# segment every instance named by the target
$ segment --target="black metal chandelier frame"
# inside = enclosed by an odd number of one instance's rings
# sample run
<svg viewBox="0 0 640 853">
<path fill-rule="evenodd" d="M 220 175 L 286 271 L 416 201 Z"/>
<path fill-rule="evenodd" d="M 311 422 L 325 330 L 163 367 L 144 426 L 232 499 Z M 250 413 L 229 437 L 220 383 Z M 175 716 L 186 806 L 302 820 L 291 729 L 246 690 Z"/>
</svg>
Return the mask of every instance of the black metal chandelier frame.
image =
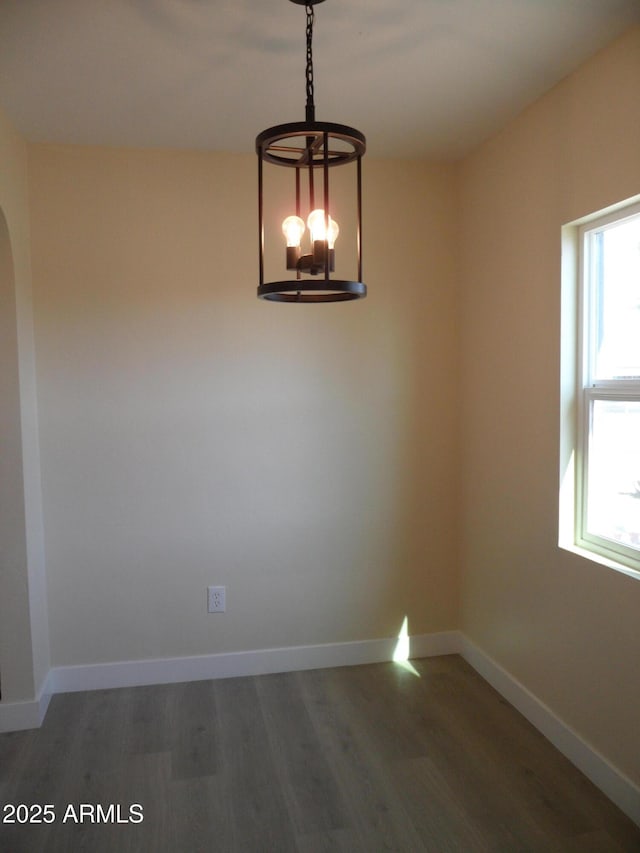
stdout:
<svg viewBox="0 0 640 853">
<path fill-rule="evenodd" d="M 307 15 L 306 112 L 304 121 L 278 125 L 262 131 L 257 137 L 259 200 L 258 206 L 259 246 L 259 276 L 258 297 L 272 301 L 310 303 L 352 300 L 365 297 L 368 290 L 362 280 L 362 179 L 361 160 L 366 150 L 366 139 L 360 131 L 346 125 L 315 121 L 315 114 L 312 44 L 314 16 L 313 6 L 324 0 L 290 0 L 296 4 L 305 6 Z M 302 254 L 297 250 L 287 248 L 287 268 L 296 272 L 296 279 L 265 282 L 264 277 L 265 240 L 264 235 L 264 163 L 295 169 L 295 206 L 296 218 L 301 216 L 301 183 L 307 179 L 310 211 L 315 208 L 316 195 L 321 196 L 323 204 L 325 239 L 314 241 L 310 254 Z M 334 267 L 334 252 L 326 238 L 330 227 L 330 169 L 356 161 L 356 249 L 357 281 L 331 278 Z M 321 188 L 316 193 L 316 185 L 321 176 Z M 310 274 L 313 278 L 303 278 L 303 274 Z"/>
</svg>

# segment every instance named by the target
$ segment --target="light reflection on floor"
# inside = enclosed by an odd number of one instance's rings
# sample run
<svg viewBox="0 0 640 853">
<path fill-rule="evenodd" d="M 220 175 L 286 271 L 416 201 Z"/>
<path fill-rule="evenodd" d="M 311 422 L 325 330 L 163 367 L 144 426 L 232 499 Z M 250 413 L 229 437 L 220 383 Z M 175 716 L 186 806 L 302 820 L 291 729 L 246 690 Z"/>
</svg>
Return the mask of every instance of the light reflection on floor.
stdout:
<svg viewBox="0 0 640 853">
<path fill-rule="evenodd" d="M 406 615 L 398 636 L 398 641 L 392 658 L 395 663 L 407 670 L 419 678 L 420 674 L 410 662 L 410 639 L 408 631 L 408 618 Z"/>
</svg>

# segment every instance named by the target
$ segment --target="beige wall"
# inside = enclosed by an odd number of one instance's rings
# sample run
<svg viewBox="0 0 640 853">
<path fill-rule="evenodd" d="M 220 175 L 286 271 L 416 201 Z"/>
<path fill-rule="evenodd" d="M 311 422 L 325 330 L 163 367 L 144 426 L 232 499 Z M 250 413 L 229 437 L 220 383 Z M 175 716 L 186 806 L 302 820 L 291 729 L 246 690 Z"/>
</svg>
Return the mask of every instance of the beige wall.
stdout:
<svg viewBox="0 0 640 853">
<path fill-rule="evenodd" d="M 42 146 L 30 146 L 29 163 L 42 460 L 53 664 L 61 665 L 197 654 L 395 636 L 407 614 L 412 634 L 455 628 L 458 620 L 455 543 L 454 280 L 454 203 L 452 167 L 365 160 L 364 271 L 371 297 L 361 302 L 316 306 L 280 305 L 257 301 L 256 168 L 255 156 Z M 227 585 L 227 614 L 206 614 L 206 585 Z"/>
<path fill-rule="evenodd" d="M 463 629 L 471 638 L 588 741 L 638 783 L 640 779 L 640 670 L 640 582 L 558 548 L 560 289 L 560 229 L 563 224 L 640 192 L 640 29 L 635 29 L 582 67 L 472 155 L 460 167 L 462 266 L 460 288 L 461 324 L 461 512 L 463 587 Z"/>
<path fill-rule="evenodd" d="M 30 699 L 38 693 L 49 668 L 49 657 L 39 458 L 31 295 L 31 279 L 26 157 L 25 145 L 4 115 L 0 112 L 0 471 L 0 679 L 3 703 Z"/>
</svg>

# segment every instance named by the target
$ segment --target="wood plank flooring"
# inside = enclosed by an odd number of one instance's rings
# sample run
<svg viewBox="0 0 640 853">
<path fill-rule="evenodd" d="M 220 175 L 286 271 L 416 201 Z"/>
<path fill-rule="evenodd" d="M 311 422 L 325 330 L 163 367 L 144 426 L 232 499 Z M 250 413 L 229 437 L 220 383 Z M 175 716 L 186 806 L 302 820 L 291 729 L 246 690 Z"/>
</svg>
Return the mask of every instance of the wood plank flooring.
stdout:
<svg viewBox="0 0 640 853">
<path fill-rule="evenodd" d="M 0 735 L 0 805 L 6 818 L 5 804 L 53 804 L 56 820 L 49 824 L 0 824 L 0 852 L 9 853 L 165 851 L 191 853 L 198 851 L 288 853 L 407 851 L 526 853 L 617 853 L 640 850 L 640 831 L 460 658 L 450 656 L 413 661 L 417 675 L 394 663 L 201 682 L 56 695 L 41 730 Z M 70 804 L 78 814 L 80 804 L 101 805 L 108 819 L 110 805 L 119 806 L 120 821 L 129 819 L 131 803 L 143 806 L 143 822 L 91 822 L 89 811 L 81 824 L 63 817 Z"/>
</svg>

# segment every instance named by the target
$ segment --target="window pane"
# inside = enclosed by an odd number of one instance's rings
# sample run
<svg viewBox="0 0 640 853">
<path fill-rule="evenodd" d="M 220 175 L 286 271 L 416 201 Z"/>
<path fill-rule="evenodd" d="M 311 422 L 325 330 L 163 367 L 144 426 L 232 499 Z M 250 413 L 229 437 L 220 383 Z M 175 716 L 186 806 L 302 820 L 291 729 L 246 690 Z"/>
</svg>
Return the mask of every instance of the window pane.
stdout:
<svg viewBox="0 0 640 853">
<path fill-rule="evenodd" d="M 609 379 L 640 376 L 640 216 L 635 216 L 592 234 L 592 272 L 596 295 L 597 317 L 594 331 L 595 343 L 595 379 Z"/>
<path fill-rule="evenodd" d="M 640 402 L 596 400 L 592 404 L 592 427 L 589 448 L 589 462 L 587 528 L 589 533 L 640 549 Z"/>
</svg>

